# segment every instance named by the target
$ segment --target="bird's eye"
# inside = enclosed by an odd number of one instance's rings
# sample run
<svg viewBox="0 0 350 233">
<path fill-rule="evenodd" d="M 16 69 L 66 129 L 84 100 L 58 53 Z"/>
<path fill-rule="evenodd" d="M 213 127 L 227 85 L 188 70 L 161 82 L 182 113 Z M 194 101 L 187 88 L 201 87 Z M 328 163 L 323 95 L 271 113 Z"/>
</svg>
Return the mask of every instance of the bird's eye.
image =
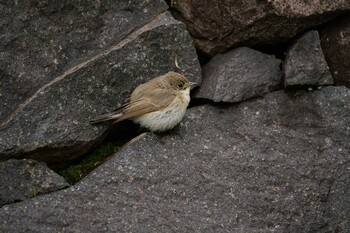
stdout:
<svg viewBox="0 0 350 233">
<path fill-rule="evenodd" d="M 179 88 L 182 89 L 184 88 L 184 83 L 182 82 L 181 81 L 178 85 Z"/>
</svg>

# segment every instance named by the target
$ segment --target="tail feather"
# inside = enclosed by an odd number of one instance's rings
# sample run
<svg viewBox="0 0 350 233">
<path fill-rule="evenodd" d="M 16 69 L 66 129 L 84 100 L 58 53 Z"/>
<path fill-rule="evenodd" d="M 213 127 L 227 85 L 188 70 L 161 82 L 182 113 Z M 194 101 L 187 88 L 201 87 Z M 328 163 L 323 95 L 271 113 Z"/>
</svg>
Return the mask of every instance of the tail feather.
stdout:
<svg viewBox="0 0 350 233">
<path fill-rule="evenodd" d="M 115 120 L 117 120 L 122 116 L 124 115 L 120 112 L 112 112 L 110 113 L 109 113 L 102 115 L 96 117 L 91 119 L 90 122 L 92 124 L 98 123 L 106 121 Z"/>
</svg>

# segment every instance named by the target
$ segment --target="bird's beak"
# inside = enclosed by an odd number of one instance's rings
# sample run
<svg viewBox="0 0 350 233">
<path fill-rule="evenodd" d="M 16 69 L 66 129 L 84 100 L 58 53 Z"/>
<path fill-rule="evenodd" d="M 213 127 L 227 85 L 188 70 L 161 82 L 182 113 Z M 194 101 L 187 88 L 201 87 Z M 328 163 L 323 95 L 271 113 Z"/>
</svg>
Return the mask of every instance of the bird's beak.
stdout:
<svg viewBox="0 0 350 233">
<path fill-rule="evenodd" d="M 197 86 L 197 83 L 193 82 L 190 82 L 190 90 L 191 90 Z"/>
</svg>

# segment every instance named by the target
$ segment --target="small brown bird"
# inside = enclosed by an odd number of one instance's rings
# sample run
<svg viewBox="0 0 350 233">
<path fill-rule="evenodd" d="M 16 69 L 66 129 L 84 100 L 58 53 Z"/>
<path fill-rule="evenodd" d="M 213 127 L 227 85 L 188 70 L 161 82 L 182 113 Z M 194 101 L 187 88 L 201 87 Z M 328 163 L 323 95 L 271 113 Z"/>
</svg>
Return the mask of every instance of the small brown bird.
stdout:
<svg viewBox="0 0 350 233">
<path fill-rule="evenodd" d="M 181 74 L 174 72 L 169 72 L 166 74 L 155 78 L 145 83 L 138 86 L 132 93 L 129 102 L 120 108 L 110 113 L 93 118 L 90 122 L 93 124 L 105 121 L 114 120 L 114 123 L 129 119 L 143 127 L 148 129 L 153 132 L 160 132 L 172 129 L 175 126 L 183 119 L 186 110 L 190 101 L 190 89 L 193 84 Z"/>
</svg>

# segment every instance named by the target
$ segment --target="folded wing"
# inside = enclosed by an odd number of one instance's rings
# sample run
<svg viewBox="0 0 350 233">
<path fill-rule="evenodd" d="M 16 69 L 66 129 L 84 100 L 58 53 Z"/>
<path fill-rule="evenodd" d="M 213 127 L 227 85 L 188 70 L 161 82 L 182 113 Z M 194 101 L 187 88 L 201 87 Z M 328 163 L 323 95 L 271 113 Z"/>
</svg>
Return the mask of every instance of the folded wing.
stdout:
<svg viewBox="0 0 350 233">
<path fill-rule="evenodd" d="M 144 114 L 164 109 L 172 103 L 176 97 L 175 93 L 173 93 L 167 90 L 160 89 L 150 92 L 146 93 L 141 97 L 136 99 L 132 97 L 129 103 L 116 110 L 111 112 L 94 118 L 90 120 L 90 123 L 93 124 L 106 121 L 114 120 L 115 122 L 119 122 L 128 119 L 130 119 L 144 115 Z"/>
</svg>

